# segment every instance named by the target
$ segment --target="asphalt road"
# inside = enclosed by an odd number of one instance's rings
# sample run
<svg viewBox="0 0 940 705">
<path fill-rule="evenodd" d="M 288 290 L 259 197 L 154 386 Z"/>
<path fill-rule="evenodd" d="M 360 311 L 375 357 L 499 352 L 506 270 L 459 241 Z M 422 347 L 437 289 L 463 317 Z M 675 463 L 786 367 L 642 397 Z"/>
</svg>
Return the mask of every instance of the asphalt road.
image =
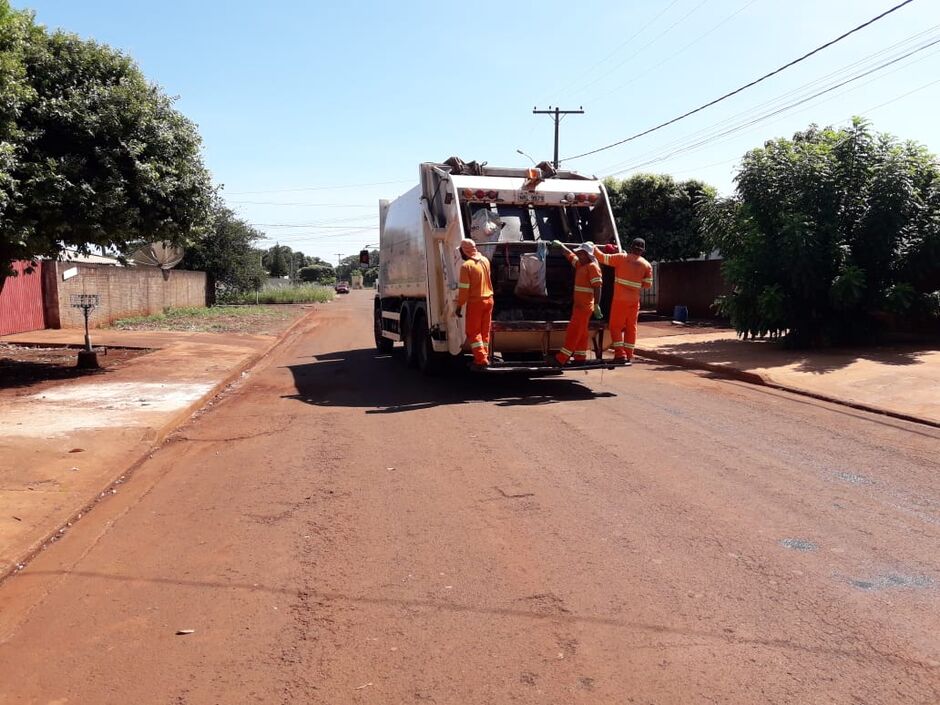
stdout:
<svg viewBox="0 0 940 705">
<path fill-rule="evenodd" d="M 0 587 L 0 704 L 471 703 L 756 703 L 935 704 L 940 702 L 940 431 L 656 364 L 541 380 L 472 376 L 429 380 L 372 351 L 369 292 L 355 292 L 319 312 L 243 382 L 181 431 L 59 542 Z"/>
</svg>

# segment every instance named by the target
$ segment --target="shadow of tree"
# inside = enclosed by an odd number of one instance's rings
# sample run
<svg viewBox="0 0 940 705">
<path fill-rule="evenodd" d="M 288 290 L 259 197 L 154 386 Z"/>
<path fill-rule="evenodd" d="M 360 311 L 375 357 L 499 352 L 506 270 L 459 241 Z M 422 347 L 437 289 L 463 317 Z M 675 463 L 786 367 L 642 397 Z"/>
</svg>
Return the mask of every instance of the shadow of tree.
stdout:
<svg viewBox="0 0 940 705">
<path fill-rule="evenodd" d="M 809 351 L 786 348 L 780 340 L 741 340 L 724 338 L 719 340 L 680 342 L 656 346 L 656 352 L 692 359 L 702 363 L 728 365 L 744 371 L 793 365 L 796 371 L 822 375 L 843 369 L 859 361 L 868 361 L 893 366 L 905 366 L 922 364 L 924 356 L 937 350 L 933 345 L 899 345 L 879 347 L 826 349 Z"/>
</svg>

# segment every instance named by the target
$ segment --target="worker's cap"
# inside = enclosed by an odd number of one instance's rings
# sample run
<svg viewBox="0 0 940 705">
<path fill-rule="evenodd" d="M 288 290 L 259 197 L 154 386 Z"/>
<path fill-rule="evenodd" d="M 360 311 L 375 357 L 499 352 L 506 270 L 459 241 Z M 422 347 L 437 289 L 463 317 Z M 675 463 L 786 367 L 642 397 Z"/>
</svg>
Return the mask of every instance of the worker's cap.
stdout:
<svg viewBox="0 0 940 705">
<path fill-rule="evenodd" d="M 643 238 L 634 238 L 631 244 L 631 247 L 636 248 L 643 250 L 646 248 L 645 241 Z"/>
<path fill-rule="evenodd" d="M 462 239 L 459 249 L 468 257 L 474 257 L 477 253 L 477 247 L 475 241 L 471 239 Z"/>
<path fill-rule="evenodd" d="M 594 251 L 595 247 L 594 243 L 590 241 L 586 241 L 575 248 L 575 252 L 582 251 L 589 255 L 593 256 Z"/>
</svg>

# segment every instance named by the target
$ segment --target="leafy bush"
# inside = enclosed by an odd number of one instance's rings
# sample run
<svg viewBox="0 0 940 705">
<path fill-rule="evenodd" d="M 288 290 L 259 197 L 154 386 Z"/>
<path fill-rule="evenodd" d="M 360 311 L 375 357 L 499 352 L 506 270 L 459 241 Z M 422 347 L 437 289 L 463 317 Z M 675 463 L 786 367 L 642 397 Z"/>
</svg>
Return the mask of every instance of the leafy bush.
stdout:
<svg viewBox="0 0 940 705">
<path fill-rule="evenodd" d="M 704 222 L 707 241 L 725 256 L 724 273 L 734 291 L 716 303 L 722 313 L 730 317 L 737 330 L 744 336 L 786 335 L 792 344 L 806 346 L 872 341 L 885 314 L 911 318 L 937 316 L 940 284 L 940 164 L 922 146 L 871 132 L 865 121 L 856 118 L 850 128 L 839 130 L 811 127 L 789 139 L 774 140 L 746 154 L 736 180 L 736 196 L 707 205 Z"/>
<path fill-rule="evenodd" d="M 608 178 L 605 183 L 621 240 L 626 244 L 636 237 L 645 238 L 647 247 L 646 258 L 652 260 L 680 260 L 698 257 L 704 254 L 707 248 L 702 231 L 702 216 L 705 206 L 715 198 L 715 189 L 698 180 L 675 181 L 671 176 L 662 174 L 637 174 L 623 180 Z"/>
</svg>

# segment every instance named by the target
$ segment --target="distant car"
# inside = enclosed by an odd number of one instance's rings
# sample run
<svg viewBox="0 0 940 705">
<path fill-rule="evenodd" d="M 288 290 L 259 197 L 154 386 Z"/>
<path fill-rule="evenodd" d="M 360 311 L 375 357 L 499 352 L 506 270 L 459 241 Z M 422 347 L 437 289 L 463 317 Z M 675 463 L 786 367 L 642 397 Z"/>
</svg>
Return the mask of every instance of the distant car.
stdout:
<svg viewBox="0 0 940 705">
<path fill-rule="evenodd" d="M 336 294 L 346 294 L 350 293 L 350 288 L 348 283 L 344 282 L 339 282 L 334 286 Z"/>
</svg>

